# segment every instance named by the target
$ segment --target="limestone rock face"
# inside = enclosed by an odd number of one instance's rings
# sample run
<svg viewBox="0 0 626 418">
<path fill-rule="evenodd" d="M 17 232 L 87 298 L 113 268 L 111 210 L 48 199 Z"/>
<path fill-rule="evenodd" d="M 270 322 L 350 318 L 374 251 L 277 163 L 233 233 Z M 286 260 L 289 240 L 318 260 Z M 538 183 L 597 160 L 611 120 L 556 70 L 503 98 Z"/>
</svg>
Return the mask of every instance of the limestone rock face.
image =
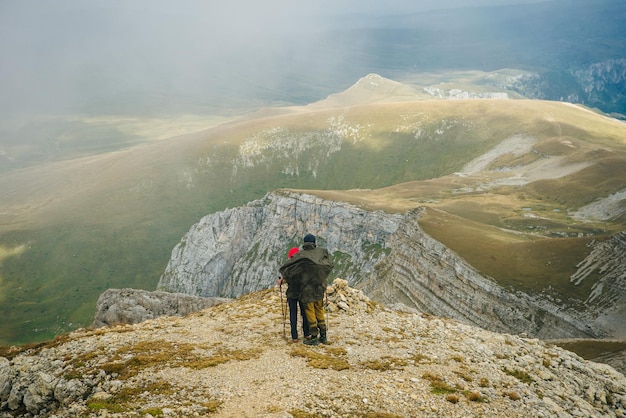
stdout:
<svg viewBox="0 0 626 418">
<path fill-rule="evenodd" d="M 606 241 L 594 241 L 590 246 L 592 250 L 590 254 L 577 265 L 578 270 L 571 278 L 572 283 L 579 285 L 584 281 L 595 275 L 601 278 L 594 283 L 591 293 L 584 304 L 589 307 L 586 314 L 591 321 L 596 321 L 611 331 L 612 336 L 620 338 L 626 338 L 626 328 L 624 318 L 626 318 L 626 232 L 622 232 L 616 234 Z"/>
<path fill-rule="evenodd" d="M 387 241 L 396 230 L 401 219 L 400 215 L 389 215 L 380 211 L 370 212 L 346 203 L 325 200 L 311 195 L 291 193 L 270 193 L 264 199 L 252 202 L 245 206 L 208 215 L 195 224 L 174 249 L 170 260 L 157 286 L 157 290 L 209 297 L 234 297 L 273 286 L 277 281 L 279 268 L 287 259 L 287 252 L 292 247 L 301 246 L 304 235 L 311 233 L 317 236 L 317 244 L 327 248 L 333 255 L 335 267 L 331 275 L 344 277 L 352 286 L 371 273 L 375 265 L 388 254 Z"/>
<path fill-rule="evenodd" d="M 93 327 L 99 327 L 109 325 L 138 323 L 161 316 L 184 316 L 190 313 L 210 307 L 229 300 L 222 298 L 206 298 L 189 295 L 164 292 L 155 292 L 133 289 L 108 289 L 99 296 Z"/>
<path fill-rule="evenodd" d="M 399 301 L 431 314 L 452 318 L 498 332 L 523 333 L 541 338 L 550 338 L 555 335 L 573 337 L 600 336 L 604 330 L 595 329 L 588 323 L 547 301 L 535 299 L 521 292 L 513 293 L 507 291 L 494 281 L 479 274 L 473 267 L 451 250 L 422 231 L 418 224 L 420 209 L 408 213 L 389 243 L 391 250 L 390 254 L 378 267 L 375 273 L 362 283 L 362 290 L 372 298 L 389 304 Z"/>
</svg>

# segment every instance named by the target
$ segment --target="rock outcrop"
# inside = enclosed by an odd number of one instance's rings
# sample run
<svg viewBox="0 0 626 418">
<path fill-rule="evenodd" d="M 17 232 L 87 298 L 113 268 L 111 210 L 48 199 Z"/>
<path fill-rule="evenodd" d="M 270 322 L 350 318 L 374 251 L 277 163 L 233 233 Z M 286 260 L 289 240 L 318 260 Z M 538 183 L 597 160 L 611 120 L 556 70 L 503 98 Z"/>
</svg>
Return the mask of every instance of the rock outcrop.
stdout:
<svg viewBox="0 0 626 418">
<path fill-rule="evenodd" d="M 330 201 L 309 195 L 286 192 L 269 194 L 263 199 L 244 206 L 206 216 L 187 233 L 176 247 L 158 286 L 160 290 L 207 296 L 235 297 L 245 293 L 270 287 L 275 283 L 279 266 L 285 261 L 287 248 L 300 244 L 301 238 L 307 231 L 319 236 L 320 244 L 331 250 L 336 265 L 332 275 L 346 278 L 350 285 L 364 290 L 370 297 L 388 304 L 401 303 L 424 312 L 451 318 L 498 332 L 521 333 L 543 338 L 568 338 L 616 336 L 620 331 L 619 324 L 609 324 L 594 313 L 601 311 L 590 303 L 585 314 L 564 307 L 550 300 L 530 296 L 521 292 L 511 293 L 489 278 L 483 276 L 458 255 L 425 233 L 419 226 L 419 210 L 400 215 L 367 211 L 345 203 Z"/>
<path fill-rule="evenodd" d="M 0 352 L 0 417 L 85 417 L 210 416 L 214 417 L 361 416 L 438 417 L 442 416 L 537 417 L 626 417 L 626 377 L 608 366 L 587 361 L 570 352 L 538 340 L 491 332 L 454 321 L 414 312 L 396 311 L 371 301 L 360 291 L 337 279 L 329 289 L 329 344 L 311 347 L 281 337 L 283 318 L 278 287 L 256 292 L 184 317 L 164 317 L 135 324 L 76 331 L 48 343 Z"/>
<path fill-rule="evenodd" d="M 612 335 L 619 338 L 626 338 L 626 329 L 624 325 L 626 314 L 626 232 L 621 232 L 604 241 L 595 241 L 591 243 L 592 252 L 577 265 L 578 270 L 570 279 L 575 285 L 579 285 L 584 281 L 595 275 L 601 278 L 594 283 L 591 293 L 584 304 L 590 308 L 586 313 L 590 320 L 596 321 L 604 325 L 604 328 L 611 330 Z"/>
<path fill-rule="evenodd" d="M 93 327 L 99 327 L 108 325 L 127 324 L 132 324 L 163 316 L 184 316 L 190 313 L 211 307 L 229 300 L 225 298 L 207 298 L 178 293 L 162 292 L 158 291 L 152 292 L 144 290 L 130 289 L 108 289 L 99 296 Z"/>
</svg>

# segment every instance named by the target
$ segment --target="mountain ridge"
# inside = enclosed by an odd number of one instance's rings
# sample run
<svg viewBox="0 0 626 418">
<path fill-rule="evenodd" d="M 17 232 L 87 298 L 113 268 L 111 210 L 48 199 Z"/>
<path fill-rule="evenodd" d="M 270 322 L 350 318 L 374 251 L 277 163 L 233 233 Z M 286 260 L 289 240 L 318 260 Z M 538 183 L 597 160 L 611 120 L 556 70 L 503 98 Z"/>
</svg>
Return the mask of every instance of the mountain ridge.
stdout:
<svg viewBox="0 0 626 418">
<path fill-rule="evenodd" d="M 612 195 L 618 196 L 614 207 L 619 208 L 620 194 L 624 188 L 624 124 L 581 108 L 553 102 L 522 100 L 435 100 L 372 104 L 305 111 L 299 109 L 288 114 L 238 120 L 207 130 L 112 153 L 12 171 L 0 177 L 2 193 L 0 251 L 4 301 L 0 308 L 7 319 L 0 331 L 0 341 L 10 343 L 52 338 L 56 333 L 90 323 L 97 298 L 107 288 L 129 287 L 153 290 L 173 248 L 185 232 L 204 215 L 262 198 L 270 190 L 285 188 L 337 195 L 384 210 L 403 211 L 427 203 L 473 220 L 495 219 L 496 226 L 556 235 L 607 236 L 622 226 L 624 214 L 611 221 L 571 222 L 566 213 Z M 569 165 L 593 160 L 596 164 L 564 177 L 535 181 L 522 187 L 501 185 L 480 198 L 481 186 L 506 177 L 511 168 L 564 160 Z M 517 156 L 506 152 L 491 162 L 484 179 L 456 176 L 463 166 L 508 138 L 521 134 L 537 139 L 530 152 Z M 466 256 L 471 249 L 455 247 L 455 251 Z M 446 245 L 455 245 L 439 236 Z"/>
</svg>

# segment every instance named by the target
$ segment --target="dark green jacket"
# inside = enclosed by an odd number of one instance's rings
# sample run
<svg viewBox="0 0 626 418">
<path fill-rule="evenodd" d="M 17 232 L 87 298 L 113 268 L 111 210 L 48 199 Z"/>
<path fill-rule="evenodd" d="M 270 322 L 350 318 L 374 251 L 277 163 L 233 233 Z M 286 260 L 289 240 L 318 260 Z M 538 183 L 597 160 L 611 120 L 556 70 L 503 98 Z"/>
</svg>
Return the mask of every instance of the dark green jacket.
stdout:
<svg viewBox="0 0 626 418">
<path fill-rule="evenodd" d="M 281 276 L 287 281 L 289 288 L 299 292 L 298 298 L 303 303 L 308 303 L 322 300 L 327 286 L 327 278 L 333 267 L 328 250 L 322 247 L 317 247 L 311 243 L 305 243 L 302 250 L 297 253 L 280 268 Z"/>
<path fill-rule="evenodd" d="M 300 290 L 301 292 L 300 284 L 295 281 L 292 280 L 291 282 L 288 282 L 287 288 L 285 294 L 288 299 L 299 299 L 300 297 Z"/>
</svg>

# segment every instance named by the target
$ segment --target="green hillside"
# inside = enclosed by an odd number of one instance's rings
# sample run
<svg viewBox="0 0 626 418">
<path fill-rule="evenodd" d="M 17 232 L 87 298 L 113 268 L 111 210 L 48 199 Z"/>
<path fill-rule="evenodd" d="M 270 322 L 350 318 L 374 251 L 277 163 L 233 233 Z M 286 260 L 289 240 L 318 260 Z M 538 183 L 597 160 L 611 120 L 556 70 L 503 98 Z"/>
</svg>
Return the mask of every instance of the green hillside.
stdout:
<svg viewBox="0 0 626 418">
<path fill-rule="evenodd" d="M 433 200 L 436 211 L 425 222 L 425 229 L 495 277 L 499 276 L 490 263 L 481 262 L 481 254 L 456 244 L 456 237 L 434 227 L 438 218 L 454 216 L 479 223 L 473 234 L 470 222 L 458 222 L 469 242 L 486 231 L 479 224 L 522 230 L 528 226 L 521 214 L 522 199 L 530 205 L 541 201 L 547 213 L 560 209 L 543 235 L 552 229 L 573 228 L 586 234 L 603 236 L 624 226 L 619 223 L 600 223 L 594 227 L 574 225 L 566 211 L 625 188 L 626 125 L 578 107 L 560 103 L 520 100 L 460 100 L 403 102 L 311 110 L 303 107 L 280 115 L 243 119 L 198 132 L 106 153 L 8 171 L 0 179 L 0 313 L 4 319 L 0 328 L 0 344 L 14 344 L 48 339 L 60 332 L 91 324 L 98 295 L 107 288 L 154 289 L 173 248 L 190 226 L 208 213 L 244 204 L 278 188 L 326 190 L 369 207 L 399 212 Z M 537 182 L 521 188 L 506 186 L 489 194 L 477 191 L 461 196 L 455 190 L 465 179 L 450 176 L 507 138 L 522 134 L 538 138 L 537 146 L 543 152 L 560 153 L 571 162 L 588 162 L 587 169 L 559 179 Z M 499 200 L 499 211 L 481 209 L 481 198 Z M 575 153 L 554 143 L 554 138 L 566 138 L 577 145 Z M 515 163 L 515 156 L 503 157 L 493 164 Z M 573 243 L 573 260 L 585 245 Z M 341 190 L 376 189 L 369 194 Z M 464 204 L 461 198 L 475 201 L 473 206 Z M 571 184 L 585 184 L 585 188 L 575 189 Z M 527 286 L 512 280 L 511 286 Z"/>
</svg>

